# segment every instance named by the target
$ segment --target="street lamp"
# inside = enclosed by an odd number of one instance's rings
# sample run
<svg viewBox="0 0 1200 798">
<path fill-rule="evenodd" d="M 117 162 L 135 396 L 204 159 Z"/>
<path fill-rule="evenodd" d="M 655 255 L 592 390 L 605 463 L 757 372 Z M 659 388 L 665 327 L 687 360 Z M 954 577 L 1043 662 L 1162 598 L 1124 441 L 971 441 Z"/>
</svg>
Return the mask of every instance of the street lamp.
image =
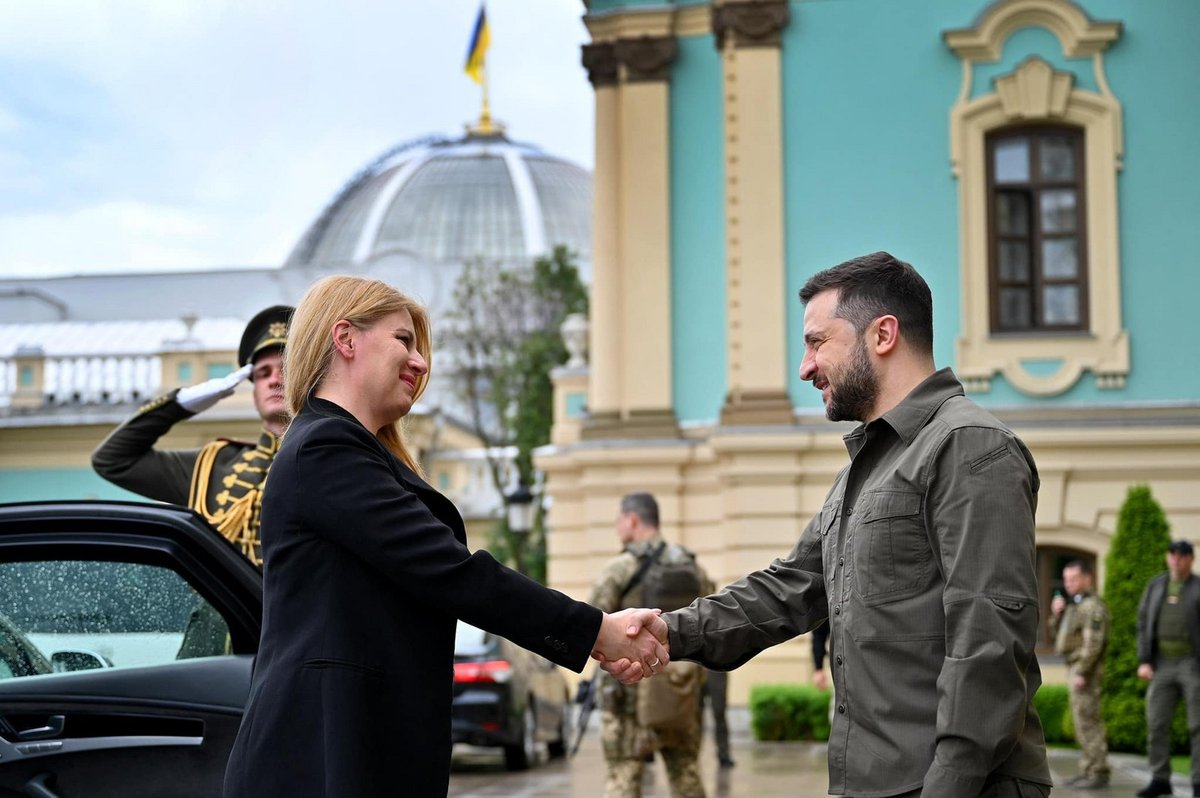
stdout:
<svg viewBox="0 0 1200 798">
<path fill-rule="evenodd" d="M 532 530 L 534 511 L 534 496 L 527 485 L 521 483 L 511 493 L 506 496 L 508 527 L 511 533 L 522 536 L 526 535 Z"/>
</svg>

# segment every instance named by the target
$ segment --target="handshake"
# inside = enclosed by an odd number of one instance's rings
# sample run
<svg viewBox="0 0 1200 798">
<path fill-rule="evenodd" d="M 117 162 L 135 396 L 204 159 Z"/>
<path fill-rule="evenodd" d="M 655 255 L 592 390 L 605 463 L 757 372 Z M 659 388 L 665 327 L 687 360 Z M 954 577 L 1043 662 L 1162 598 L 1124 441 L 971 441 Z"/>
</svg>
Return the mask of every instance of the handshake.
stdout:
<svg viewBox="0 0 1200 798">
<path fill-rule="evenodd" d="M 661 672 L 670 661 L 667 623 L 661 618 L 661 609 L 628 609 L 605 615 L 591 655 L 598 660 L 600 667 L 624 684 L 632 684 Z"/>
</svg>

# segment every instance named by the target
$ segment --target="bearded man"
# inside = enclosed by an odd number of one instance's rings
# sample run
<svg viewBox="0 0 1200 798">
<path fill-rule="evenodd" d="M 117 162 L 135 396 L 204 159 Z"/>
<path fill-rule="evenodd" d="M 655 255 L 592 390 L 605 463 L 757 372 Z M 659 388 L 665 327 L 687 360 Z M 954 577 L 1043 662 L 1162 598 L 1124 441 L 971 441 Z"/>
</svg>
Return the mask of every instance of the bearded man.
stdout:
<svg viewBox="0 0 1200 798">
<path fill-rule="evenodd" d="M 645 623 L 668 646 L 671 660 L 693 660 L 722 671 L 736 668 L 763 650 L 830 622 L 835 709 L 828 747 L 830 794 L 879 798 L 1010 798 L 1048 795 L 1051 783 L 1042 730 L 1032 699 L 1042 679 L 1034 651 L 1038 636 L 1039 594 L 1034 564 L 1034 517 L 1039 479 L 1032 456 L 1017 435 L 969 399 L 951 370 L 934 368 L 931 291 L 916 269 L 883 251 L 848 261 L 813 276 L 803 288 L 805 349 L 799 375 L 821 392 L 828 419 L 861 422 L 845 439 L 851 462 L 838 474 L 819 514 L 811 520 L 790 553 L 719 592 Z M 620 661 L 603 667 L 619 675 L 627 666 Z"/>
</svg>

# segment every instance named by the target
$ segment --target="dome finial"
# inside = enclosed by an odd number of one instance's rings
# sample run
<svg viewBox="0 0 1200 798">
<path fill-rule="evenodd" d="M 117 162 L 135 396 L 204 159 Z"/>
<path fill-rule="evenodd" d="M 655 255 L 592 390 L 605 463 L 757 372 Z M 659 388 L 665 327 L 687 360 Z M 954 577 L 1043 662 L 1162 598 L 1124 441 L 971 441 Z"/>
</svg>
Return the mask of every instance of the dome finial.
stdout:
<svg viewBox="0 0 1200 798">
<path fill-rule="evenodd" d="M 481 114 L 477 122 L 473 124 L 467 122 L 464 126 L 469 136 L 476 137 L 498 138 L 504 136 L 506 125 L 498 120 L 494 120 L 491 116 L 487 97 L 486 83 L 485 81 Z"/>
</svg>

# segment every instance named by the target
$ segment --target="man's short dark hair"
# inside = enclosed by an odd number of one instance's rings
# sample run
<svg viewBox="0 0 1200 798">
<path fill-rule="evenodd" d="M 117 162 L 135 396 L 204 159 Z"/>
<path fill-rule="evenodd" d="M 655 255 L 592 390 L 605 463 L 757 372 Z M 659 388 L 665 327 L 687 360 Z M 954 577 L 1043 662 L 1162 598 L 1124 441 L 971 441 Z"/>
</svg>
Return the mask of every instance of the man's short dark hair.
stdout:
<svg viewBox="0 0 1200 798">
<path fill-rule="evenodd" d="M 1082 575 L 1094 576 L 1094 570 L 1091 564 L 1087 560 L 1081 559 L 1073 559 L 1064 565 L 1063 570 L 1073 569 L 1078 570 Z"/>
<path fill-rule="evenodd" d="M 800 290 L 800 301 L 806 305 L 817 294 L 831 290 L 839 291 L 835 315 L 849 321 L 860 334 L 878 317 L 893 314 L 899 321 L 903 337 L 920 353 L 932 355 L 933 335 L 931 292 L 926 282 L 911 265 L 883 251 L 852 259 L 813 275 Z"/>
<path fill-rule="evenodd" d="M 652 494 L 645 492 L 636 492 L 625 495 L 621 500 L 620 509 L 621 513 L 635 513 L 644 524 L 655 528 L 659 528 L 659 510 L 657 501 Z"/>
</svg>

